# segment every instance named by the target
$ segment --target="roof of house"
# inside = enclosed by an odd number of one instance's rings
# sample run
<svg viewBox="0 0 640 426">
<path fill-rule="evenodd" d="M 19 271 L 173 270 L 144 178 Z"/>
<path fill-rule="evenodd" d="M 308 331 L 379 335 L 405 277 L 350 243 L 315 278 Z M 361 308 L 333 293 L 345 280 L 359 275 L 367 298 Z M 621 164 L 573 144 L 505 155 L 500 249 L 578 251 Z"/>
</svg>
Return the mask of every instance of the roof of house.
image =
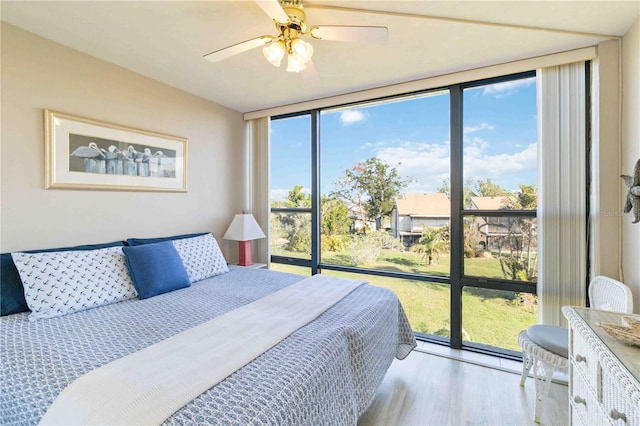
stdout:
<svg viewBox="0 0 640 426">
<path fill-rule="evenodd" d="M 472 201 L 471 209 L 486 210 L 499 210 L 506 209 L 510 202 L 512 203 L 515 197 L 507 196 L 493 196 L 491 197 L 470 197 L 471 203 Z"/>
<path fill-rule="evenodd" d="M 403 197 L 396 200 L 396 204 L 399 215 L 410 216 L 439 217 L 450 217 L 450 202 L 446 194 L 442 193 L 406 193 Z"/>
</svg>

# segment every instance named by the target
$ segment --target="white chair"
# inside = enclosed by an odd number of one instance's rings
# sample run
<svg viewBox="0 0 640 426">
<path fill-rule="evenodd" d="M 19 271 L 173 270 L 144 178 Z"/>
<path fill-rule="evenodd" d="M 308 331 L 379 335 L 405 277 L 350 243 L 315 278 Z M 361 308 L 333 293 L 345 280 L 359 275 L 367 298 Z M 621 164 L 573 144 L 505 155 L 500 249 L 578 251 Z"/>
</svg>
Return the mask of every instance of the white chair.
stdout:
<svg viewBox="0 0 640 426">
<path fill-rule="evenodd" d="M 566 373 L 568 366 L 568 332 L 566 328 L 555 326 L 538 324 L 520 332 L 518 341 L 523 353 L 523 370 L 520 383 L 523 387 L 532 367 L 534 375 L 536 400 L 534 421 L 538 424 L 549 391 L 553 374 L 557 370 Z M 624 313 L 633 313 L 633 301 L 630 289 L 622 283 L 613 279 L 602 276 L 597 276 L 591 280 L 588 290 L 589 299 L 591 308 Z"/>
<path fill-rule="evenodd" d="M 588 289 L 590 307 L 595 309 L 625 313 L 633 313 L 633 300 L 630 288 L 620 282 L 604 276 L 596 276 L 591 282 Z"/>
</svg>

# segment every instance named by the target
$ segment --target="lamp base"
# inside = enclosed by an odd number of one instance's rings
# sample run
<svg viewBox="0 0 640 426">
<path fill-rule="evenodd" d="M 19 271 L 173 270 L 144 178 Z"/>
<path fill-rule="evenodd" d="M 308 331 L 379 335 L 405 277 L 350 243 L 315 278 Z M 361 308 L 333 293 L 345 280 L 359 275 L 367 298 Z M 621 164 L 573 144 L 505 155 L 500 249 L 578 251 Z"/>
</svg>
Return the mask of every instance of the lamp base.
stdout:
<svg viewBox="0 0 640 426">
<path fill-rule="evenodd" d="M 252 256 L 252 241 L 239 241 L 239 261 L 238 266 L 249 266 L 253 265 Z"/>
</svg>

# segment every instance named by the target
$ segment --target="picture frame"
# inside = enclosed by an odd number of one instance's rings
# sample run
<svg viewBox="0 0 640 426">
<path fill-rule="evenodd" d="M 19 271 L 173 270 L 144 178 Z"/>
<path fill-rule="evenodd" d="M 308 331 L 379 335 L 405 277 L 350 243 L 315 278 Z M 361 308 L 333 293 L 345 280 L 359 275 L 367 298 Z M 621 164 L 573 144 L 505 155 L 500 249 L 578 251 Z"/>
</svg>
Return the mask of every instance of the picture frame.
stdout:
<svg viewBox="0 0 640 426">
<path fill-rule="evenodd" d="M 45 127 L 46 189 L 78 189 L 187 192 L 187 139 L 108 123 L 44 109 Z"/>
</svg>

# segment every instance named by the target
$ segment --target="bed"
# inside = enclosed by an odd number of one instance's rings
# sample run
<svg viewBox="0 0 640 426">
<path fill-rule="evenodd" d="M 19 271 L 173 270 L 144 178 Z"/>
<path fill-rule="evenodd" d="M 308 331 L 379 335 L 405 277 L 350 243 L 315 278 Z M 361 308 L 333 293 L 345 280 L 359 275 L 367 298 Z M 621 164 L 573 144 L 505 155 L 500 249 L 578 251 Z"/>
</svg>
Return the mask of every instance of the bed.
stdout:
<svg viewBox="0 0 640 426">
<path fill-rule="evenodd" d="M 324 424 L 343 425 L 354 424 L 371 403 L 377 388 L 394 358 L 404 359 L 415 346 L 415 338 L 398 298 L 389 290 L 365 284 L 359 287 L 314 320 L 165 419 L 165 424 L 222 424 L 226 425 L 269 424 L 277 425 Z M 0 424 L 37 424 L 60 393 L 73 381 L 88 372 L 300 281 L 306 277 L 272 271 L 230 266 L 229 272 L 196 282 L 190 286 L 143 300 L 132 299 L 51 319 L 30 321 L 26 312 L 2 317 L 0 331 L 1 385 Z"/>
</svg>

